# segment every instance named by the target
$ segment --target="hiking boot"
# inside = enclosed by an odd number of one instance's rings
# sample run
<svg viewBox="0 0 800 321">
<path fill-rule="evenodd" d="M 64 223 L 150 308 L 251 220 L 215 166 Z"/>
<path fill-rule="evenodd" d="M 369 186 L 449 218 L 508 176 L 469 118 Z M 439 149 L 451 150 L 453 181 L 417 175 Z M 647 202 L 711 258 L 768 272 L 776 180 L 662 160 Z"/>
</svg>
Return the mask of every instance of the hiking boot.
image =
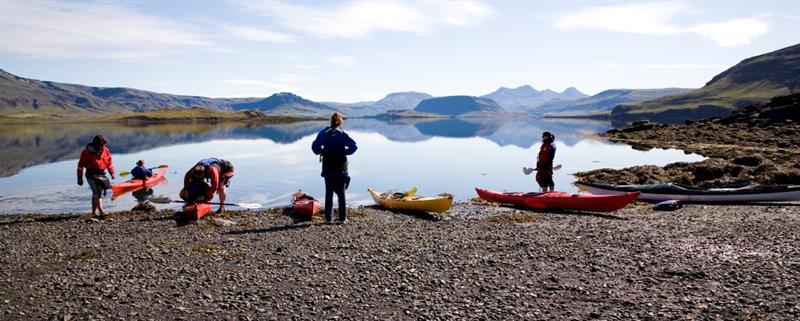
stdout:
<svg viewBox="0 0 800 321">
<path fill-rule="evenodd" d="M 332 225 L 333 223 L 332 221 L 328 220 L 326 220 L 325 223 L 327 225 Z"/>
<path fill-rule="evenodd" d="M 340 224 L 345 225 L 349 223 L 349 221 L 350 220 L 346 219 L 342 221 L 340 221 Z"/>
</svg>

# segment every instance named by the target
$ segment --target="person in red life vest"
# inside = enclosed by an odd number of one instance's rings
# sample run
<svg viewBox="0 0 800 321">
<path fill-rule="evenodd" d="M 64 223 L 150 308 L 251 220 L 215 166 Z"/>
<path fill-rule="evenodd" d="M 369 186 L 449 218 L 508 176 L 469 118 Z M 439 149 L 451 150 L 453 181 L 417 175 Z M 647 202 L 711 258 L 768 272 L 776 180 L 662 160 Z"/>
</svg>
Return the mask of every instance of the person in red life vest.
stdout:
<svg viewBox="0 0 800 321">
<path fill-rule="evenodd" d="M 83 186 L 84 168 L 86 169 L 85 176 L 88 184 L 92 192 L 92 216 L 96 216 L 97 211 L 102 218 L 106 214 L 102 206 L 102 197 L 111 186 L 111 183 L 104 173 L 107 169 L 112 179 L 115 179 L 115 173 L 111 155 L 109 150 L 106 146 L 108 141 L 102 135 L 98 135 L 93 138 L 92 143 L 87 144 L 80 156 L 77 168 L 77 182 L 79 186 Z"/>
<path fill-rule="evenodd" d="M 200 161 L 184 175 L 184 186 L 180 193 L 180 197 L 185 201 L 190 203 L 203 202 L 210 202 L 214 196 L 214 191 L 219 194 L 220 205 L 216 213 L 224 213 L 225 209 L 224 204 L 226 200 L 226 188 L 230 186 L 230 181 L 234 175 L 234 169 L 232 164 L 228 161 L 222 159 L 212 158 L 208 158 Z"/>
<path fill-rule="evenodd" d="M 542 135 L 542 143 L 537 158 L 537 167 L 536 182 L 540 185 L 542 192 L 550 192 L 554 191 L 553 170 L 553 162 L 556 151 L 556 147 L 554 143 L 555 136 L 549 132 L 544 132 Z"/>
</svg>

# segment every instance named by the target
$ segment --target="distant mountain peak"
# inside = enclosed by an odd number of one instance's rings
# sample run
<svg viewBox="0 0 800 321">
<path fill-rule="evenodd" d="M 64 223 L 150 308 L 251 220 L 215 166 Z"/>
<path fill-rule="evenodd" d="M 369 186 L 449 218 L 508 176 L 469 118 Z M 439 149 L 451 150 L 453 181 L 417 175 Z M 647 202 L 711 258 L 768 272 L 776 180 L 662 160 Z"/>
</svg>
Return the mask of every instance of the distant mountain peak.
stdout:
<svg viewBox="0 0 800 321">
<path fill-rule="evenodd" d="M 503 113 L 502 107 L 492 100 L 487 98 L 482 98 L 471 96 L 459 95 L 461 96 L 449 96 L 432 98 L 421 101 L 414 110 L 420 112 L 424 112 L 450 116 L 456 116 L 474 112 L 499 113 Z"/>
</svg>

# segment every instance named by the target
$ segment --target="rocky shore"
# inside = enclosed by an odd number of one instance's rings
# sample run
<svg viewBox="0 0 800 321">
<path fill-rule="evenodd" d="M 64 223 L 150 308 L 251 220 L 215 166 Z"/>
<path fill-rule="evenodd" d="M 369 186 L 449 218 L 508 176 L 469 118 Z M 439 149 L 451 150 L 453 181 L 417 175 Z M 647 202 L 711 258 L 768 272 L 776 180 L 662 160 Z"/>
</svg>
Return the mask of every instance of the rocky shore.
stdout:
<svg viewBox="0 0 800 321">
<path fill-rule="evenodd" d="M 175 219 L 170 209 L 154 213 L 116 213 L 106 220 L 60 216 L 0 217 L 0 320 L 351 320 L 438 320 L 461 319 L 513 320 L 590 319 L 621 320 L 723 319 L 730 320 L 797 320 L 800 315 L 800 209 L 797 204 L 746 206 L 689 205 L 676 212 L 653 212 L 647 204 L 634 204 L 611 214 L 534 212 L 475 201 L 457 204 L 443 216 L 424 216 L 365 207 L 351 209 L 351 224 L 328 226 L 317 221 L 295 223 L 284 209 L 233 213 L 191 224 Z"/>
<path fill-rule="evenodd" d="M 694 163 L 678 162 L 661 167 L 655 166 L 638 166 L 619 170 L 605 169 L 575 173 L 582 180 L 615 184 L 646 184 L 672 182 L 705 187 L 724 185 L 744 180 L 757 184 L 800 184 L 800 94 L 773 98 L 769 104 L 751 106 L 735 111 L 731 116 L 723 119 L 715 118 L 678 125 L 655 124 L 644 121 L 623 129 L 613 129 L 601 135 L 611 141 L 629 144 L 637 149 L 648 150 L 654 148 L 675 148 L 709 157 L 706 161 Z"/>
</svg>

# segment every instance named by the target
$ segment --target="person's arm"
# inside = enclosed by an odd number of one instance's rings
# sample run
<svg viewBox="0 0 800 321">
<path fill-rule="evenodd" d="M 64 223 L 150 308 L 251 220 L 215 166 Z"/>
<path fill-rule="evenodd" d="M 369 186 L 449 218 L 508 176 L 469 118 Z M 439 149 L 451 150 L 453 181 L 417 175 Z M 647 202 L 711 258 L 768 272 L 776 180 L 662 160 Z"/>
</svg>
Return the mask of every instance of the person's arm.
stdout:
<svg viewBox="0 0 800 321">
<path fill-rule="evenodd" d="M 86 156 L 87 151 L 84 149 L 81 154 L 77 167 L 77 184 L 80 186 L 84 185 L 83 184 L 83 175 L 84 169 L 86 166 Z"/>
<path fill-rule="evenodd" d="M 191 181 L 192 173 L 193 169 L 189 169 L 191 170 L 187 171 L 184 177 L 184 189 L 188 189 L 189 185 Z"/>
<path fill-rule="evenodd" d="M 321 130 L 323 131 L 320 131 L 315 139 L 312 144 L 312 149 L 313 153 L 317 155 L 321 154 L 323 150 L 323 146 L 324 134 L 325 130 Z"/>
<path fill-rule="evenodd" d="M 153 175 L 152 171 L 149 168 L 143 167 L 145 174 L 146 177 L 152 177 Z"/>
<path fill-rule="evenodd" d="M 211 184 L 210 188 L 206 192 L 206 200 L 209 201 L 213 200 L 214 192 L 219 188 L 220 178 L 220 172 L 218 167 L 214 166 L 209 166 L 209 172 Z"/>
<path fill-rule="evenodd" d="M 344 134 L 346 150 L 346 155 L 351 155 L 355 153 L 358 148 L 356 142 L 350 137 L 345 132 Z"/>
<path fill-rule="evenodd" d="M 112 179 L 115 179 L 115 171 L 112 159 L 112 157 L 109 150 L 106 148 L 103 153 L 106 157 L 107 170 L 108 170 L 110 174 Z"/>
</svg>

